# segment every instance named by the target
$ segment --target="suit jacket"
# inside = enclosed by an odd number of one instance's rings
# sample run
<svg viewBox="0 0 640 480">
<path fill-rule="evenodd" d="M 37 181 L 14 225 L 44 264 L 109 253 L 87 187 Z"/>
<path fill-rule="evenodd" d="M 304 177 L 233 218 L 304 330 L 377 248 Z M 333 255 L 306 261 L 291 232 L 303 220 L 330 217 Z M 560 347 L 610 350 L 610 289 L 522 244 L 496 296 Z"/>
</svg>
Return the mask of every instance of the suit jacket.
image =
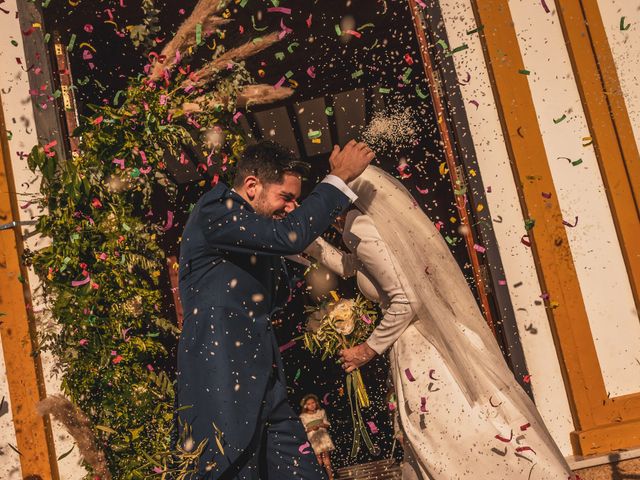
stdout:
<svg viewBox="0 0 640 480">
<path fill-rule="evenodd" d="M 337 188 L 327 183 L 320 183 L 298 208 L 280 221 L 258 215 L 244 199 L 221 183 L 201 197 L 191 213 L 182 237 L 180 253 L 179 285 L 184 314 L 184 322 L 178 348 L 177 400 L 181 442 L 190 437 L 195 449 L 202 443 L 206 445 L 200 459 L 200 475 L 210 470 L 214 478 L 230 466 L 247 447 L 257 428 L 269 377 L 274 374 L 284 376 L 278 347 L 270 322 L 271 313 L 287 298 L 289 291 L 283 284 L 284 272 L 282 256 L 300 253 L 349 205 L 349 198 Z"/>
</svg>

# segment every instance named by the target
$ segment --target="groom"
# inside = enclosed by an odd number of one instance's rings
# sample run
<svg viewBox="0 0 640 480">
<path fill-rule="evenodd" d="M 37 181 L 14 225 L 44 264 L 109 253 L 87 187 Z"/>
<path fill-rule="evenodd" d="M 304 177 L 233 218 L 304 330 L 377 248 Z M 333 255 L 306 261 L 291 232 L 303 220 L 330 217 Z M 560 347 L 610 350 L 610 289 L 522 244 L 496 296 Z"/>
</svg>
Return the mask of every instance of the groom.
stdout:
<svg viewBox="0 0 640 480">
<path fill-rule="evenodd" d="M 330 158 L 331 172 L 298 207 L 296 201 L 301 192 L 302 178 L 308 166 L 275 142 L 263 141 L 247 147 L 238 163 L 233 188 L 219 184 L 200 198 L 189 217 L 181 240 L 179 282 L 184 314 L 184 324 L 178 347 L 177 403 L 180 441 L 178 447 L 197 455 L 193 473 L 185 478 L 267 480 L 322 479 L 324 475 L 310 449 L 303 447 L 307 439 L 299 420 L 287 402 L 286 383 L 278 347 L 269 318 L 289 294 L 282 256 L 300 253 L 356 198 L 346 184 L 361 174 L 375 156 L 366 145 L 352 141 L 341 150 L 335 146 Z"/>
</svg>

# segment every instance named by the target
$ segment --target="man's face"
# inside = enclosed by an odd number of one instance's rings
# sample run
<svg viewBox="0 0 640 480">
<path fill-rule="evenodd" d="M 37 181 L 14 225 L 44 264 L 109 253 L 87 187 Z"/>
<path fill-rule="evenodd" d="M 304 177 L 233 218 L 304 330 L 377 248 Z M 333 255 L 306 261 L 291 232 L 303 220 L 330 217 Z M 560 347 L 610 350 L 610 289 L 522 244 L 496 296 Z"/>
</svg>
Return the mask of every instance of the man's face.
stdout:
<svg viewBox="0 0 640 480">
<path fill-rule="evenodd" d="M 301 177 L 294 173 L 284 173 L 283 182 L 279 184 L 275 183 L 267 184 L 260 183 L 256 189 L 257 191 L 253 206 L 256 212 L 261 215 L 278 219 L 284 218 L 289 213 L 297 206 L 297 200 L 301 194 L 302 182 Z"/>
</svg>

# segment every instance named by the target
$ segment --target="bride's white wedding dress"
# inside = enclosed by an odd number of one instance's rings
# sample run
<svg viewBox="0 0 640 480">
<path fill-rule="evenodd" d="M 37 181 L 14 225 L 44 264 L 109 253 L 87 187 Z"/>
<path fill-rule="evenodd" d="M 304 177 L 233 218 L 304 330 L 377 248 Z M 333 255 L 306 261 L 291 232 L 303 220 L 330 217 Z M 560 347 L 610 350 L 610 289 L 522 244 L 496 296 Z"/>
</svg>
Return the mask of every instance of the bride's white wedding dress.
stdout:
<svg viewBox="0 0 640 480">
<path fill-rule="evenodd" d="M 366 343 L 379 354 L 389 350 L 391 372 L 396 391 L 401 428 L 404 435 L 405 458 L 411 468 L 404 470 L 403 478 L 446 480 L 461 479 L 524 480 L 568 480 L 572 473 L 545 427 L 533 404 L 515 381 L 500 353 L 480 313 L 468 305 L 461 309 L 467 295 L 476 303 L 455 261 L 440 250 L 439 265 L 457 269 L 449 272 L 450 277 L 462 276 L 464 286 L 456 292 L 443 292 L 432 286 L 433 298 L 415 299 L 417 295 L 428 296 L 430 291 L 421 284 L 434 280 L 424 278 L 419 280 L 414 270 L 408 275 L 403 267 L 410 264 L 427 265 L 427 276 L 437 272 L 435 251 L 442 240 L 438 234 L 425 240 L 434 244 L 431 252 L 412 250 L 416 242 L 411 233 L 419 236 L 422 243 L 425 232 L 412 229 L 411 221 L 402 221 L 408 212 L 399 210 L 395 213 L 396 219 L 380 228 L 369 215 L 353 210 L 347 215 L 343 238 L 351 253 L 342 252 L 320 238 L 306 251 L 337 274 L 346 277 L 356 276 L 359 289 L 367 298 L 380 304 L 384 316 Z M 360 182 L 351 187 L 359 195 L 358 208 L 376 216 L 375 204 L 382 201 L 387 209 L 397 200 L 398 189 L 404 189 L 378 169 L 370 167 Z M 429 319 L 430 312 L 423 304 L 442 302 L 448 309 L 448 324 Z M 379 232 L 406 229 L 399 239 L 404 245 L 390 244 L 390 235 Z M 437 348 L 441 337 L 457 344 Z M 370 188 L 376 192 L 377 199 L 372 199 Z M 451 285 L 445 284 L 439 287 L 444 290 Z M 480 317 L 470 321 L 470 314 Z M 405 258 L 397 259 L 403 250 Z M 454 364 L 452 358 L 460 359 Z"/>
</svg>

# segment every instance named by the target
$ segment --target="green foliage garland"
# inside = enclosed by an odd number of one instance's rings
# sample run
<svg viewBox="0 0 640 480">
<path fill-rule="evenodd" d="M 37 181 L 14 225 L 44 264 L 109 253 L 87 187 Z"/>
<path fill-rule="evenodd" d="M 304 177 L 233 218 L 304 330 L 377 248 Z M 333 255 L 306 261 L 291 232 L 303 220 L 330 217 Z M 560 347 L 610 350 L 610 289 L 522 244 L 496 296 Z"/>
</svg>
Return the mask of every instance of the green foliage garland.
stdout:
<svg viewBox="0 0 640 480">
<path fill-rule="evenodd" d="M 180 73 L 171 81 L 157 85 L 142 76 L 132 80 L 119 106 L 97 106 L 91 118 L 86 118 L 74 135 L 80 138 L 79 155 L 63 161 L 48 147 L 35 146 L 28 159 L 30 169 L 41 174 L 41 207 L 47 212 L 38 219 L 37 231 L 52 241 L 47 247 L 26 253 L 26 259 L 43 281 L 44 291 L 55 326 L 43 334 L 42 348 L 50 349 L 57 359 L 64 393 L 91 419 L 99 445 L 104 449 L 111 474 L 115 479 L 140 479 L 165 473 L 170 463 L 170 441 L 173 419 L 173 375 L 169 367 L 173 363 L 166 346 L 174 343 L 179 330 L 162 313 L 160 275 L 165 263 L 160 241 L 163 233 L 170 228 L 169 212 L 153 212 L 152 197 L 156 191 L 166 192 L 170 199 L 175 193 L 163 160 L 165 153 L 179 159 L 184 145 L 201 148 L 188 132 L 187 125 L 204 129 L 216 126 L 222 129 L 226 139 L 221 149 L 203 152 L 217 165 L 231 165 L 244 148 L 243 134 L 233 120 L 236 95 L 242 87 L 253 82 L 241 63 L 221 72 L 207 92 L 178 88 L 187 75 Z M 204 95 L 206 101 L 226 99 L 204 113 L 189 115 L 182 110 L 183 104 Z"/>
</svg>

